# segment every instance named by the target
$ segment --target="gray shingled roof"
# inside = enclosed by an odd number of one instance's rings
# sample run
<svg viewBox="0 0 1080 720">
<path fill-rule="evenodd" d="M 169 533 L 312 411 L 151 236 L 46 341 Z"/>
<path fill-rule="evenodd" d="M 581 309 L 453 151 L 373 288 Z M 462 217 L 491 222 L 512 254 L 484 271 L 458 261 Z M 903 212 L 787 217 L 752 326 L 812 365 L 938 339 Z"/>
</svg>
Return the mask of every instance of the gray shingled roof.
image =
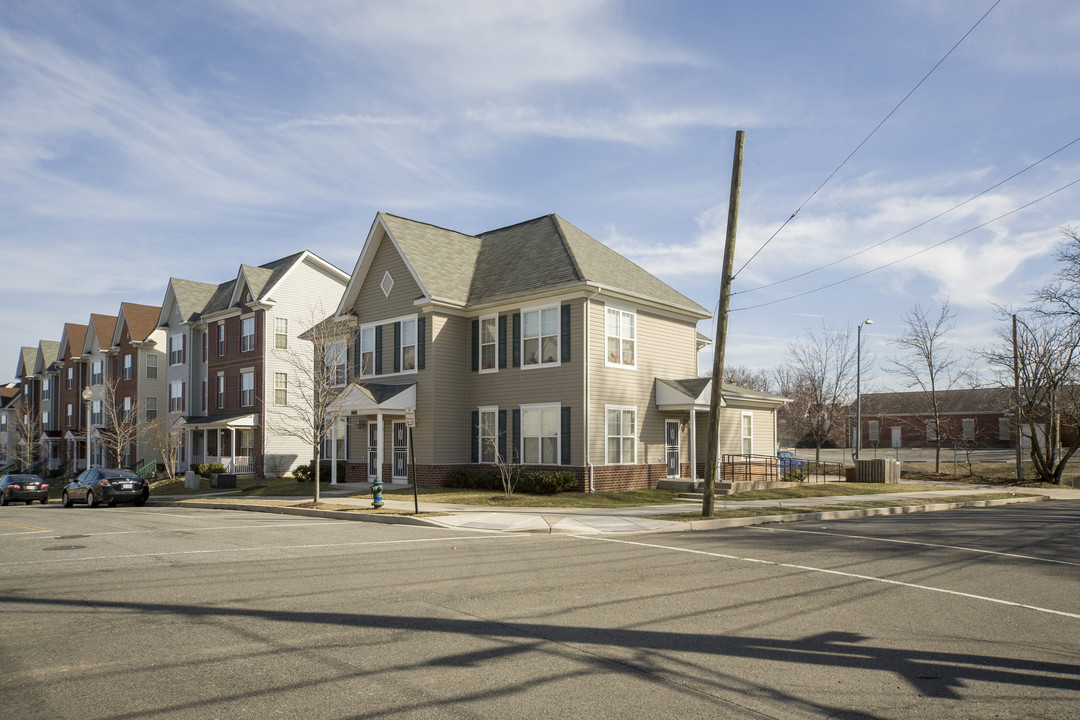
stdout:
<svg viewBox="0 0 1080 720">
<path fill-rule="evenodd" d="M 188 280 L 174 277 L 170 279 L 176 304 L 184 321 L 189 322 L 195 321 L 206 309 L 215 295 L 223 285 L 231 285 L 231 283 L 219 285 Z"/>
<path fill-rule="evenodd" d="M 40 364 L 40 369 L 35 363 L 34 372 L 44 371 L 56 361 L 58 354 L 60 341 L 53 341 L 42 340 L 39 342 Z"/>
<path fill-rule="evenodd" d="M 248 282 L 248 286 L 254 299 L 263 299 L 264 293 L 275 286 L 285 274 L 299 259 L 303 255 L 303 251 L 259 266 L 242 265 L 241 267 Z"/>
<path fill-rule="evenodd" d="M 558 216 L 550 215 L 472 236 L 388 214 L 382 212 L 381 217 L 431 297 L 465 305 L 487 303 L 540 290 L 591 283 L 607 287 L 708 317 L 708 311 L 643 269 Z"/>
<path fill-rule="evenodd" d="M 20 355 L 18 363 L 20 367 L 17 369 L 16 373 L 19 377 L 32 375 L 34 372 L 34 367 L 38 348 L 29 346 L 23 346 L 20 351 Z M 19 375 L 20 370 L 24 375 Z"/>
</svg>

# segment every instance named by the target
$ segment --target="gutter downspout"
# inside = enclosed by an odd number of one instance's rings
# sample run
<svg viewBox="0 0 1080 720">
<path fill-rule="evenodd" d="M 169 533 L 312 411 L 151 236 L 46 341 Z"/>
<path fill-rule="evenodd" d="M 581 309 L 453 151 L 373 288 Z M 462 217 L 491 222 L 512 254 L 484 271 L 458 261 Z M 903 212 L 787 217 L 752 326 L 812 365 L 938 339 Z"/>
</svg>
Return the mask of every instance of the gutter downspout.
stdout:
<svg viewBox="0 0 1080 720">
<path fill-rule="evenodd" d="M 589 414 L 591 400 L 589 379 L 591 371 L 591 362 L 589 349 L 590 331 L 590 320 L 591 302 L 602 291 L 598 286 L 592 296 L 587 297 L 584 306 L 584 363 L 585 367 L 584 390 L 585 400 L 583 413 L 585 430 L 584 439 L 585 443 L 584 450 L 585 461 L 588 468 L 588 488 L 590 493 L 595 492 L 594 483 L 594 467 L 590 457 L 590 431 Z"/>
</svg>

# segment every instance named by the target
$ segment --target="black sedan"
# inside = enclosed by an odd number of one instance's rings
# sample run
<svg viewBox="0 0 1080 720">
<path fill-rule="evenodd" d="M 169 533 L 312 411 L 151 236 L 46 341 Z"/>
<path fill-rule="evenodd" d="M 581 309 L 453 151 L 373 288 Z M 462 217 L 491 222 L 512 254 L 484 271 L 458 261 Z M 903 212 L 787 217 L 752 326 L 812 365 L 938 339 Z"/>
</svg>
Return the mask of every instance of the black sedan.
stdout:
<svg viewBox="0 0 1080 720">
<path fill-rule="evenodd" d="M 82 473 L 65 487 L 62 493 L 62 505 L 69 508 L 76 502 L 84 502 L 91 508 L 96 507 L 103 503 L 113 506 L 121 502 L 129 502 L 139 506 L 143 505 L 149 496 L 149 483 L 134 472 L 128 470 L 101 468 L 90 468 Z"/>
<path fill-rule="evenodd" d="M 36 500 L 43 504 L 48 503 L 49 485 L 38 476 L 34 474 L 9 474 L 0 478 L 0 505 L 5 505 L 13 501 L 23 501 L 29 504 Z"/>
</svg>

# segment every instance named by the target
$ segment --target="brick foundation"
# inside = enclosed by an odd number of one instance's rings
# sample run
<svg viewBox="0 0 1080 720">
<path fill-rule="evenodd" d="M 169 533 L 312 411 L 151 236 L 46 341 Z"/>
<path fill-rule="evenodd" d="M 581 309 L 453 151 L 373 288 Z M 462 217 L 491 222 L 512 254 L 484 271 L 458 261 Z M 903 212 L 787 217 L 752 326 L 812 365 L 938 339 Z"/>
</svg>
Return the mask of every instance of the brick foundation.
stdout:
<svg viewBox="0 0 1080 720">
<path fill-rule="evenodd" d="M 617 492 L 640 489 L 654 489 L 659 481 L 667 477 L 667 464 L 593 466 L 593 491 L 598 492 Z M 417 465 L 415 469 L 419 487 L 446 487 L 454 467 L 467 467 L 488 468 L 492 466 L 463 464 L 459 465 Z M 562 466 L 528 466 L 524 469 L 529 472 L 571 472 L 578 478 L 578 491 L 589 492 L 589 471 L 588 467 Z M 367 463 L 348 463 L 345 475 L 345 482 L 367 482 Z M 382 476 L 384 484 L 391 481 L 391 465 L 384 464 Z M 689 475 L 689 464 L 683 464 L 684 477 Z"/>
</svg>

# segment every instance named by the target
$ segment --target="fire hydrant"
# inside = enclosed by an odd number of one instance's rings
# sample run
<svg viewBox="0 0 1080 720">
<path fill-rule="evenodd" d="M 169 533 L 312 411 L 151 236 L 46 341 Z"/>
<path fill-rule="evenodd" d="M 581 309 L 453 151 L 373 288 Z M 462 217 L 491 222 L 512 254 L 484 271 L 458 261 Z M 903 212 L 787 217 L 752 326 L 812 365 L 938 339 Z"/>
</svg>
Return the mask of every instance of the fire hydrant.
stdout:
<svg viewBox="0 0 1080 720">
<path fill-rule="evenodd" d="M 376 477 L 372 483 L 371 489 L 373 496 L 373 508 L 376 509 L 382 508 L 384 504 L 382 496 L 382 485 L 381 478 Z"/>
</svg>

